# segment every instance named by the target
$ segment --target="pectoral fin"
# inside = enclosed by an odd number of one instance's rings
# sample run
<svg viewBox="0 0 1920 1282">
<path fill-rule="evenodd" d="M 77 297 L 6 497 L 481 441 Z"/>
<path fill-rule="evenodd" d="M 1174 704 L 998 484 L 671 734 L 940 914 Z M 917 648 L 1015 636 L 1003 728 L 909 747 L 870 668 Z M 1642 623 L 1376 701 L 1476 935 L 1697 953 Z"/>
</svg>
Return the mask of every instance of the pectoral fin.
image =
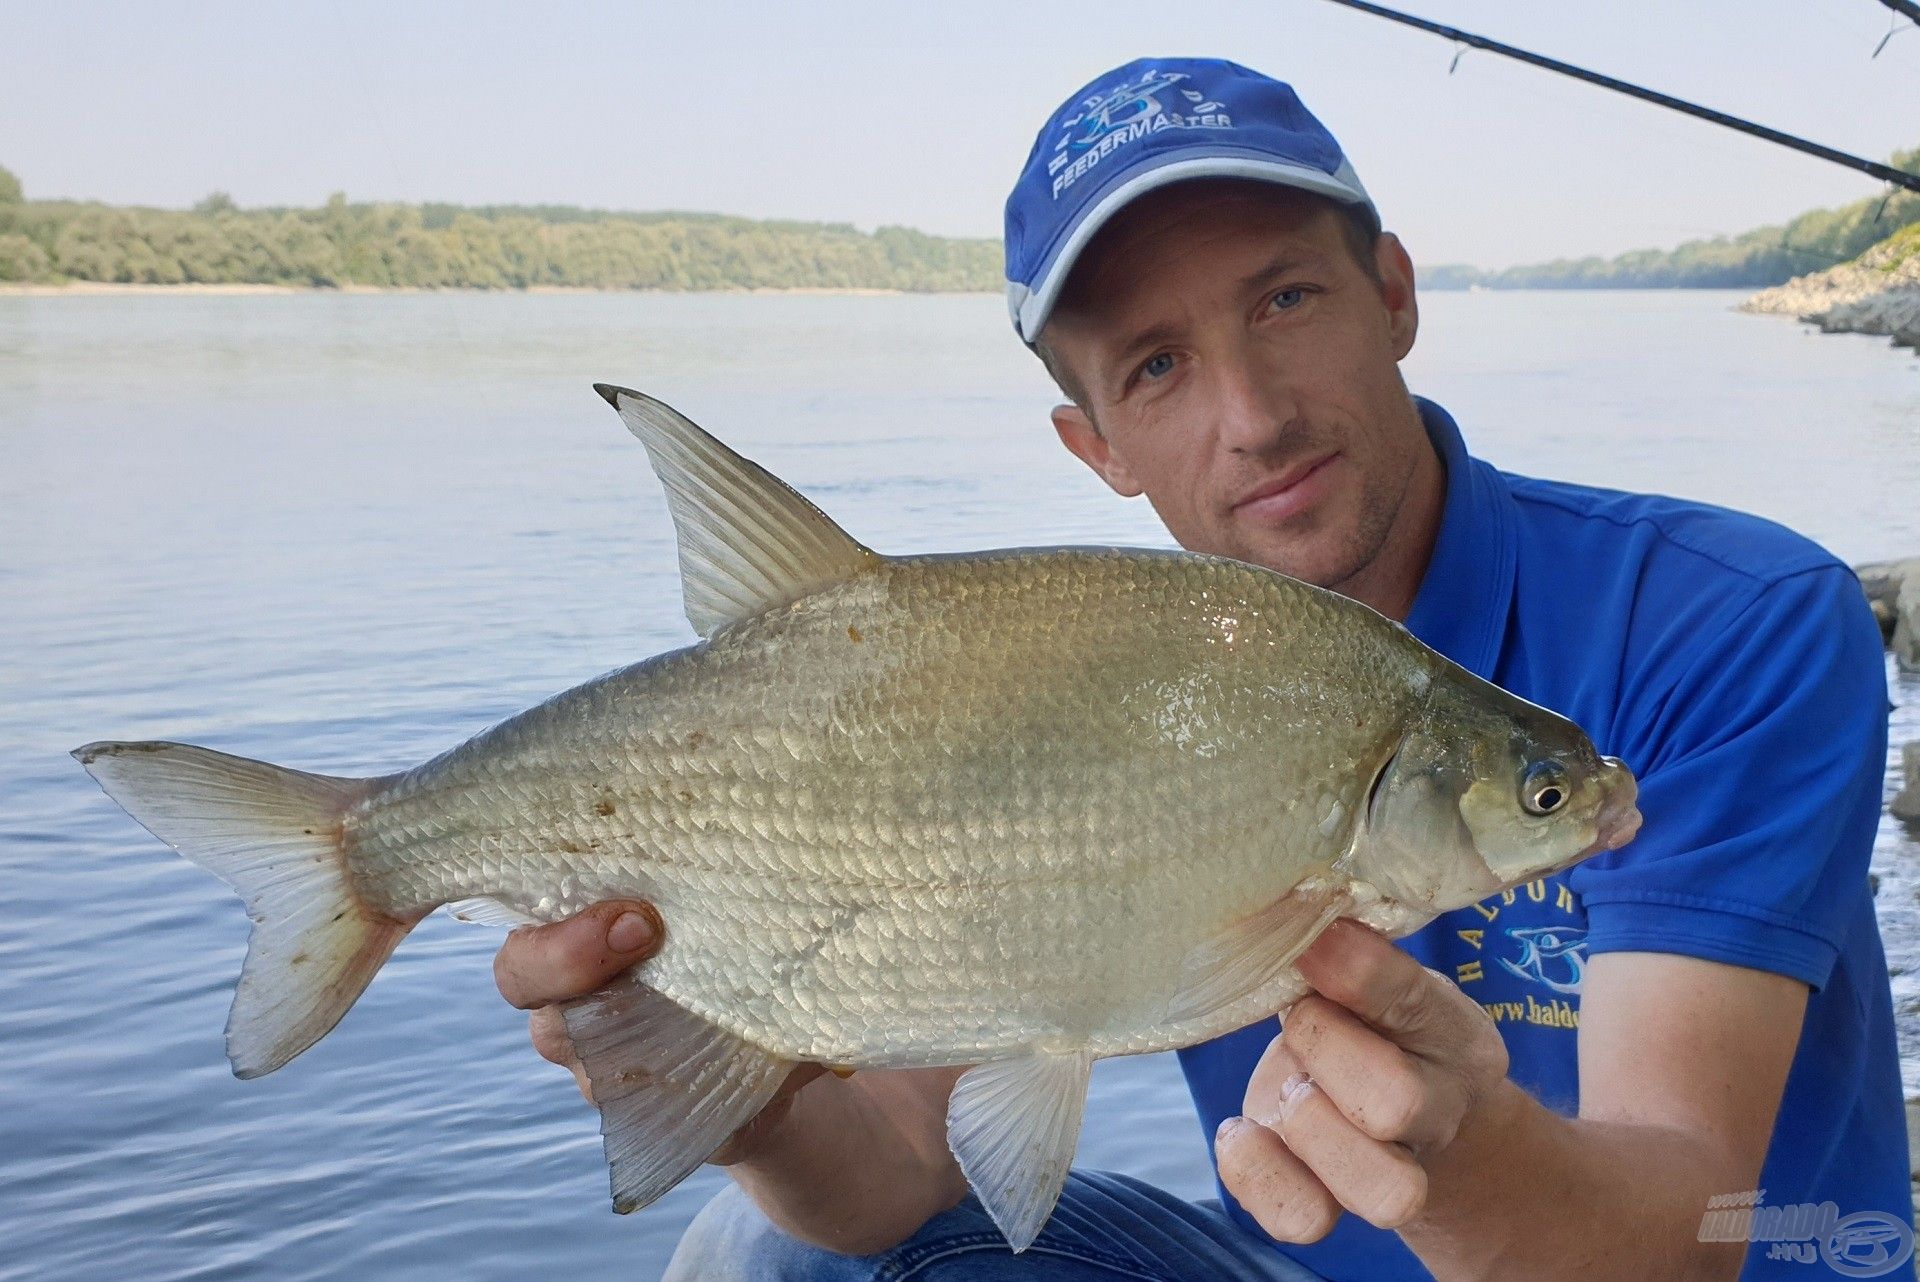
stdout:
<svg viewBox="0 0 1920 1282">
<path fill-rule="evenodd" d="M 692 1173 L 771 1100 L 793 1065 L 701 1019 L 629 975 L 594 994 L 562 1007 L 565 1023 L 590 1080 L 602 1118 L 602 1131 L 615 1211 L 624 1214 L 652 1202 Z"/>
<path fill-rule="evenodd" d="M 1271 982 L 1303 952 L 1327 925 L 1353 905 L 1344 887 L 1328 881 L 1310 880 L 1191 950 L 1183 964 L 1179 985 L 1168 1010 L 1168 1019 L 1176 1021 L 1200 1017 L 1229 1005 Z"/>
<path fill-rule="evenodd" d="M 1080 1130 L 1092 1058 L 1085 1051 L 1061 1054 L 1038 1053 L 1017 1059 L 993 1062 L 974 1067 L 960 1077 L 949 1100 L 948 1143 L 979 1199 L 1016 1253 L 1028 1248 L 1052 1212 L 1069 1171 Z"/>
</svg>

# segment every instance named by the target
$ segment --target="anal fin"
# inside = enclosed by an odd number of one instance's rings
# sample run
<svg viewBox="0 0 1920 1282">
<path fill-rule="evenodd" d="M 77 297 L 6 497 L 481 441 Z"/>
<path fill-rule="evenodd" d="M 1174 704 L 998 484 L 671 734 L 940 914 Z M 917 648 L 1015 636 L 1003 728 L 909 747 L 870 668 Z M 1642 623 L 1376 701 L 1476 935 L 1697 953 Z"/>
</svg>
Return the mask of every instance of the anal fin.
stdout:
<svg viewBox="0 0 1920 1282">
<path fill-rule="evenodd" d="M 631 975 L 561 1008 L 565 1023 L 588 1075 L 601 1116 L 614 1210 L 623 1214 L 649 1204 L 691 1174 L 769 1102 L 794 1065 L 739 1038 L 679 1006 Z"/>
<path fill-rule="evenodd" d="M 948 1142 L 976 1195 L 1017 1254 L 1030 1246 L 1051 1214 L 1067 1177 L 1079 1136 L 1092 1058 L 1084 1052 L 1042 1053 L 979 1065 L 960 1076 L 949 1101 Z"/>
<path fill-rule="evenodd" d="M 1353 905 L 1343 883 L 1311 878 L 1257 912 L 1237 922 L 1217 936 L 1195 947 L 1183 962 L 1178 988 L 1169 1006 L 1168 1019 L 1175 1021 L 1202 1017 L 1260 989 L 1293 962 L 1329 924 Z"/>
</svg>

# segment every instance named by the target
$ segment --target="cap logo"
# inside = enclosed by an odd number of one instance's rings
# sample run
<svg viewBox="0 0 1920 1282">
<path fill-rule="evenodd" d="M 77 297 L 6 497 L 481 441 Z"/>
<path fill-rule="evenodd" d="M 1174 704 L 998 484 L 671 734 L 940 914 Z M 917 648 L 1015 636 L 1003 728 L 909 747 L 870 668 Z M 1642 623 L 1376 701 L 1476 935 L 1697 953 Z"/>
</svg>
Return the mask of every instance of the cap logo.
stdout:
<svg viewBox="0 0 1920 1282">
<path fill-rule="evenodd" d="M 1169 128 L 1231 129 L 1232 122 L 1221 103 L 1181 85 L 1187 73 L 1151 71 L 1081 100 L 1079 112 L 1061 120 L 1062 133 L 1047 164 L 1055 199 L 1115 151 L 1136 140 Z M 1167 108 L 1162 97 L 1174 102 L 1174 109 Z"/>
</svg>

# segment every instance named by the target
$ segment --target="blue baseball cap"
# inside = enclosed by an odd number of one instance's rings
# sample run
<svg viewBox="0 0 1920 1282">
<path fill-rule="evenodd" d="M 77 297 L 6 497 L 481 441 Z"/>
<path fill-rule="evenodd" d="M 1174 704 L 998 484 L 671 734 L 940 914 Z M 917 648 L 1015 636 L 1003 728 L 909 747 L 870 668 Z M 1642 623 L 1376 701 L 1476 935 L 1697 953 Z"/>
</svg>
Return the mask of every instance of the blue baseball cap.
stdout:
<svg viewBox="0 0 1920 1282">
<path fill-rule="evenodd" d="M 1043 127 L 1006 203 L 1004 239 L 1009 308 L 1017 334 L 1030 346 L 1041 331 L 1079 255 L 1098 230 L 1129 202 L 1164 185 L 1200 177 L 1234 177 L 1266 181 L 1316 193 L 1378 213 L 1333 135 L 1303 106 L 1292 87 L 1227 60 L 1137 59 L 1099 77 L 1078 91 Z"/>
</svg>

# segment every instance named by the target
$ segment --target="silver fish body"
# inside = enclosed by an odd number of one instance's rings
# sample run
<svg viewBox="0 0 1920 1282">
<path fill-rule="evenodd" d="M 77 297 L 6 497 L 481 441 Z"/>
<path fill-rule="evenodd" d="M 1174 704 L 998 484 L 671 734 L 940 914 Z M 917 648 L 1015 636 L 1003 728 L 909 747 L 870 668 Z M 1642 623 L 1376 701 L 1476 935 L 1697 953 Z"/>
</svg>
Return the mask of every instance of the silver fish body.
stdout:
<svg viewBox="0 0 1920 1282">
<path fill-rule="evenodd" d="M 649 448 L 678 523 L 689 612 L 705 641 L 583 683 L 408 772 L 367 780 L 328 780 L 175 744 L 94 744 L 77 754 L 137 819 L 239 889 L 258 923 L 229 1026 L 229 1051 L 243 1077 L 270 1071 L 326 1033 L 412 924 L 441 904 L 483 902 L 509 920 L 555 920 L 610 897 L 651 900 L 668 923 L 664 948 L 628 981 L 567 1013 L 602 1106 L 617 1206 L 643 1205 L 698 1165 L 802 1061 L 869 1067 L 978 1064 L 955 1091 L 950 1138 L 966 1172 L 1017 1249 L 1038 1233 L 1066 1172 L 1090 1059 L 1189 1045 L 1265 1017 L 1304 990 L 1291 961 L 1334 916 L 1349 915 L 1394 932 L 1632 836 L 1632 777 L 1569 723 L 1478 680 L 1364 605 L 1263 569 L 1216 557 L 1122 549 L 1060 549 L 884 559 L 855 544 L 795 493 L 647 397 L 602 389 Z"/>
<path fill-rule="evenodd" d="M 466 897 L 492 896 L 535 918 L 557 919 L 605 898 L 648 898 L 670 924 L 665 948 L 647 967 L 652 986 L 713 1022 L 789 1058 L 852 1065 L 967 1064 L 1048 1040 L 1107 1055 L 1180 1046 L 1244 1025 L 1271 997 L 1167 1022 L 1185 956 L 1241 917 L 1334 868 L 1353 848 L 1369 784 L 1421 707 L 1433 655 L 1360 605 L 1234 561 L 1150 552 L 1055 551 L 897 561 L 724 631 L 709 642 L 596 679 L 501 725 L 374 793 L 348 823 L 348 854 L 357 882 L 381 910 L 401 917 Z"/>
</svg>

